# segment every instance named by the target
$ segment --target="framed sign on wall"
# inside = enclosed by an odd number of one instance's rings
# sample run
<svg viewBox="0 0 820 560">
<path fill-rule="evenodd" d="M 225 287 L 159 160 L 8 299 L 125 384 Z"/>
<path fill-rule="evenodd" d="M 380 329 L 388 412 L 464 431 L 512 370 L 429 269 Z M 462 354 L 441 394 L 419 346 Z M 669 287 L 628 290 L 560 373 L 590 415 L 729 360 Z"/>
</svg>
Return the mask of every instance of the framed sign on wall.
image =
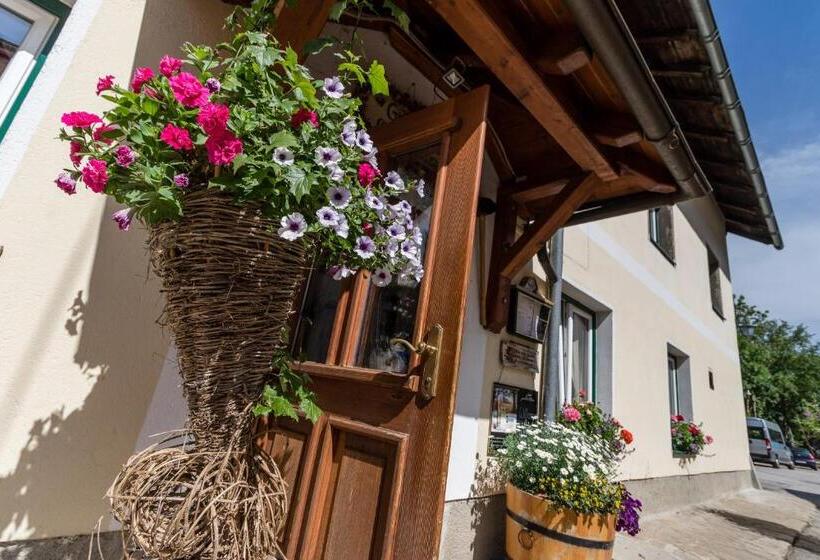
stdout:
<svg viewBox="0 0 820 560">
<path fill-rule="evenodd" d="M 504 437 L 514 431 L 518 425 L 532 422 L 537 416 L 538 391 L 497 383 L 493 383 L 489 449 L 491 453 L 502 444 Z"/>
<path fill-rule="evenodd" d="M 518 286 L 511 288 L 508 324 L 507 329 L 509 333 L 539 343 L 543 342 L 549 320 L 551 309 L 550 303 L 539 294 L 533 278 L 523 280 Z"/>
</svg>

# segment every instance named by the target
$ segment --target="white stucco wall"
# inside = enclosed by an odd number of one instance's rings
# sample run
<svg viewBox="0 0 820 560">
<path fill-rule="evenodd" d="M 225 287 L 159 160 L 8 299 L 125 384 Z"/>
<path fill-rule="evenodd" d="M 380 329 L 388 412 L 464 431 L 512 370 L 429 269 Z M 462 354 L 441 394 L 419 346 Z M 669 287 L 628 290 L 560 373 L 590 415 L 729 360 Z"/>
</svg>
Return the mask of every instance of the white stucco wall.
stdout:
<svg viewBox="0 0 820 560">
<path fill-rule="evenodd" d="M 56 140 L 61 113 L 72 110 L 100 111 L 106 103 L 93 94 L 98 75 L 110 73 L 126 83 L 135 65 L 156 65 L 164 53 L 177 53 L 182 40 L 214 42 L 222 37 L 222 20 L 230 8 L 216 0 L 78 0 L 30 94 L 0 148 L 0 307 L 4 324 L 0 336 L 0 540 L 89 533 L 108 508 L 103 496 L 121 465 L 135 449 L 146 445 L 148 433 L 180 426 L 179 394 L 173 374 L 173 353 L 169 354 L 169 340 L 156 325 L 161 302 L 156 284 L 149 279 L 142 230 L 120 233 L 109 218 L 115 207 L 103 197 L 84 190 L 69 198 L 53 185 L 54 176 L 68 163 L 66 146 Z M 158 390 L 158 378 L 163 368 L 166 372 Z M 147 424 L 149 410 L 156 411 Z"/>
</svg>

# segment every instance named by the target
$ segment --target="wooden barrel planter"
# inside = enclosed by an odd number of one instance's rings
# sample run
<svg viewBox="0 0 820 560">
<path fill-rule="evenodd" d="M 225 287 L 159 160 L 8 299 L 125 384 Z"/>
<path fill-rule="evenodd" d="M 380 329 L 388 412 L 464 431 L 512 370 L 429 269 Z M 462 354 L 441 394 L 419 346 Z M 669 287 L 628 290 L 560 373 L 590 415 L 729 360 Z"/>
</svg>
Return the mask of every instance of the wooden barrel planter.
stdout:
<svg viewBox="0 0 820 560">
<path fill-rule="evenodd" d="M 506 492 L 507 515 L 506 520 L 506 552 L 508 560 L 611 560 L 613 556 L 616 514 L 581 514 L 565 509 L 556 507 L 547 500 L 521 490 L 507 483 Z"/>
</svg>

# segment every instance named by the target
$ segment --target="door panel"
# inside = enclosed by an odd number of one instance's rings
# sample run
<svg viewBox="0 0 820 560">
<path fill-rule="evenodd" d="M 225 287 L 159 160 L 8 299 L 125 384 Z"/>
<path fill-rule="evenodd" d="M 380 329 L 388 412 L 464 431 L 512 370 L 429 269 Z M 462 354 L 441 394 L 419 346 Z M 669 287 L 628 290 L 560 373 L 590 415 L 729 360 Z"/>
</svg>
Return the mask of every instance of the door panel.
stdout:
<svg viewBox="0 0 820 560">
<path fill-rule="evenodd" d="M 292 366 L 311 375 L 323 414 L 317 424 L 281 422 L 272 428 L 262 445 L 281 460 L 286 479 L 293 485 L 290 518 L 283 544 L 289 559 L 326 560 L 429 559 L 437 555 L 463 320 L 484 141 L 486 111 L 489 89 L 485 87 L 398 119 L 372 132 L 384 170 L 397 169 L 408 177 L 424 177 L 427 186 L 424 198 L 412 193 L 407 197 L 417 211 L 413 219 L 423 232 L 425 276 L 418 285 L 375 286 L 365 271 L 342 283 L 330 283 L 318 268 L 309 281 L 300 314 L 295 350 L 307 359 Z M 390 340 L 398 337 L 416 344 L 437 323 L 445 330 L 439 353 L 439 378 L 436 397 L 428 400 L 420 391 L 420 375 L 425 365 L 419 354 Z"/>
</svg>

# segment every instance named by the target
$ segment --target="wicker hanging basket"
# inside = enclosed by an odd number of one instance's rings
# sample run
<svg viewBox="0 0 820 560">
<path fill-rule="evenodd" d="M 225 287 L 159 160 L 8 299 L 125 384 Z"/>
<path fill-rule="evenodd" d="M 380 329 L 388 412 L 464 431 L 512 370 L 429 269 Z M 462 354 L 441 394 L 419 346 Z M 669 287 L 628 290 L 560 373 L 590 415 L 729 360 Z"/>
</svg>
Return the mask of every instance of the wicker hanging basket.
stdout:
<svg viewBox="0 0 820 560">
<path fill-rule="evenodd" d="M 166 300 L 162 323 L 171 330 L 178 350 L 179 370 L 189 411 L 188 426 L 175 446 L 158 445 L 133 456 L 111 487 L 110 496 L 115 517 L 122 523 L 127 546 L 155 559 L 268 559 L 280 554 L 277 544 L 288 510 L 284 482 L 273 460 L 254 446 L 252 406 L 274 374 L 270 357 L 286 343 L 286 330 L 294 298 L 307 273 L 308 251 L 304 244 L 285 241 L 277 235 L 275 224 L 252 205 L 237 206 L 230 197 L 212 189 L 195 189 L 184 196 L 184 217 L 176 222 L 164 222 L 150 228 L 149 243 L 152 267 L 161 280 Z"/>
</svg>

